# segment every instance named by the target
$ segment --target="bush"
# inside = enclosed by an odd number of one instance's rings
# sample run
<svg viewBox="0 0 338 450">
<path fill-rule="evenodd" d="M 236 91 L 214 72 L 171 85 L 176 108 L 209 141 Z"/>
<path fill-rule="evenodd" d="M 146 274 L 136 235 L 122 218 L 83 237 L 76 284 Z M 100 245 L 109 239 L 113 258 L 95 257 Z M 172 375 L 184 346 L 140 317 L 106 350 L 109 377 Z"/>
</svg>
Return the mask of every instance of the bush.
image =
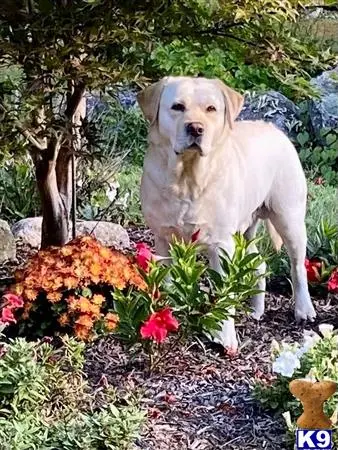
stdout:
<svg viewBox="0 0 338 450">
<path fill-rule="evenodd" d="M 10 291 L 22 297 L 24 303 L 23 308 L 19 307 L 19 328 L 12 331 L 40 336 L 62 330 L 67 331 L 74 331 L 77 337 L 81 339 L 88 339 L 94 331 L 99 332 L 104 330 L 111 331 L 117 326 L 118 318 L 111 309 L 113 307 L 111 291 L 118 289 L 122 290 L 132 286 L 139 288 L 147 287 L 130 259 L 121 253 L 102 246 L 94 239 L 88 236 L 78 238 L 61 248 L 53 248 L 39 252 L 30 259 L 25 268 L 16 273 L 16 283 Z"/>
<path fill-rule="evenodd" d="M 290 416 L 293 423 L 292 431 L 295 427 L 295 420 L 300 416 L 302 409 L 299 401 L 294 398 L 290 392 L 289 388 L 289 384 L 292 379 L 306 378 L 316 381 L 330 380 L 338 382 L 338 354 L 337 350 L 338 340 L 338 336 L 337 331 L 333 333 L 333 326 L 322 324 L 319 328 L 322 337 L 313 332 L 305 332 L 303 344 L 301 346 L 297 343 L 293 344 L 282 343 L 281 345 L 276 342 L 273 343 L 273 361 L 272 368 L 277 377 L 269 384 L 259 382 L 256 386 L 254 392 L 256 398 L 267 408 L 272 409 Z M 330 418 L 336 410 L 338 396 L 338 392 L 325 403 L 325 412 Z M 338 439 L 338 431 L 335 423 L 335 428 L 334 433 Z"/>
<path fill-rule="evenodd" d="M 321 184 L 325 183 L 336 187 L 338 183 L 338 130 L 330 129 L 323 129 L 321 132 L 322 137 L 321 141 L 312 136 L 306 131 L 298 134 L 297 139 L 300 150 L 299 155 L 304 168 L 309 174 L 312 179 Z"/>
<path fill-rule="evenodd" d="M 123 107 L 113 91 L 111 96 L 105 95 L 102 100 L 104 106 L 95 108 L 89 118 L 90 122 L 95 124 L 98 139 L 97 139 L 94 146 L 99 147 L 100 154 L 104 155 L 111 156 L 111 150 L 114 149 L 114 154 L 122 156 L 123 160 L 134 165 L 142 167 L 144 154 L 147 143 L 147 131 L 148 127 L 145 118 L 138 107 L 132 106 L 127 108 Z"/>
<path fill-rule="evenodd" d="M 40 208 L 39 198 L 37 193 L 32 164 L 28 158 L 24 158 L 17 161 L 11 159 L 7 160 L 0 168 L 0 216 L 11 223 L 21 219 L 39 214 Z"/>
<path fill-rule="evenodd" d="M 84 358 L 84 345 L 72 339 L 63 339 L 62 344 L 56 348 L 46 341 L 28 342 L 20 337 L 8 342 L 1 341 L 0 376 L 0 447 L 4 450 L 24 450 L 31 448 L 50 450 L 58 449 L 69 450 L 128 450 L 138 435 L 140 427 L 144 419 L 144 414 L 128 399 L 124 399 L 125 406 L 121 406 L 113 390 L 107 389 L 95 394 L 91 393 L 88 385 L 82 374 Z"/>
</svg>

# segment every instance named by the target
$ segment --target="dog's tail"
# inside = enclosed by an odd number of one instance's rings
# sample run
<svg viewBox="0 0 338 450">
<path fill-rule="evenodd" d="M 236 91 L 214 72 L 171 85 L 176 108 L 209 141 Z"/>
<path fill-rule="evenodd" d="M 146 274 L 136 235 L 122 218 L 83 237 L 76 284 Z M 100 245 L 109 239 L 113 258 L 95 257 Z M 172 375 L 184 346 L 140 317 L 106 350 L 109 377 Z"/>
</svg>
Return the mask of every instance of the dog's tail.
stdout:
<svg viewBox="0 0 338 450">
<path fill-rule="evenodd" d="M 274 249 L 278 252 L 279 252 L 283 244 L 283 241 L 281 237 L 278 233 L 273 225 L 270 220 L 266 220 L 265 223 L 267 230 L 271 238 L 273 245 Z"/>
</svg>

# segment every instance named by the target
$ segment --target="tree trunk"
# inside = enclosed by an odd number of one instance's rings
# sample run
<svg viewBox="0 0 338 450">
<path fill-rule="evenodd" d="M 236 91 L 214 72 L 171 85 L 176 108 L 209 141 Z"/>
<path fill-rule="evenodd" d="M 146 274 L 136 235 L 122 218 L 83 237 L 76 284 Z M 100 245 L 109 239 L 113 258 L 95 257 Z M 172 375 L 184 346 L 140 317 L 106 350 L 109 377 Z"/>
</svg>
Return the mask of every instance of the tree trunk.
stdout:
<svg viewBox="0 0 338 450">
<path fill-rule="evenodd" d="M 67 198 L 60 194 L 57 176 L 58 155 L 61 154 L 58 147 L 61 144 L 54 140 L 49 143 L 47 150 L 40 153 L 35 159 L 37 184 L 41 199 L 43 219 L 42 224 L 42 235 L 41 248 L 45 248 L 51 246 L 62 246 L 69 240 L 69 210 L 67 207 Z"/>
<path fill-rule="evenodd" d="M 43 150 L 35 148 L 32 153 L 36 171 L 37 184 L 41 199 L 43 219 L 42 224 L 42 229 L 41 248 L 45 248 L 51 246 L 61 246 L 68 242 L 70 233 L 69 226 L 70 214 L 75 194 L 73 189 L 74 183 L 72 183 L 75 173 L 72 169 L 72 162 L 74 165 L 75 153 L 81 152 L 81 138 L 80 129 L 86 110 L 86 104 L 84 96 L 84 87 L 82 83 L 74 86 L 74 83 L 69 83 L 69 92 L 65 114 L 68 123 L 71 136 L 62 134 L 57 138 L 50 138 L 46 149 Z"/>
</svg>

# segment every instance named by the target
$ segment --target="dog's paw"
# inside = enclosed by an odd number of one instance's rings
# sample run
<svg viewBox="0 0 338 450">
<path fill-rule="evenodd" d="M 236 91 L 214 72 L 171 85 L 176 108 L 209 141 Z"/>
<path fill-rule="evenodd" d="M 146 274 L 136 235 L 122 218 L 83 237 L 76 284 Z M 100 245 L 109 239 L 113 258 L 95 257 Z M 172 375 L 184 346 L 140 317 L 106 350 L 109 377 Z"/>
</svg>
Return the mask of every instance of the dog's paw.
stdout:
<svg viewBox="0 0 338 450">
<path fill-rule="evenodd" d="M 257 321 L 260 321 L 264 313 L 264 311 L 255 310 L 250 313 L 250 317 Z"/>
<path fill-rule="evenodd" d="M 304 304 L 297 306 L 299 305 L 296 305 L 295 312 L 295 319 L 297 323 L 299 323 L 303 321 L 308 321 L 313 322 L 315 319 L 317 315 L 315 310 L 311 302 L 309 303 Z"/>
<path fill-rule="evenodd" d="M 238 350 L 238 342 L 234 324 L 233 320 L 228 320 L 223 322 L 221 331 L 216 331 L 210 336 L 209 336 L 212 341 L 221 345 L 225 348 L 227 352 L 233 354 L 237 354 Z"/>
<path fill-rule="evenodd" d="M 264 315 L 265 309 L 265 293 L 260 293 L 252 298 L 251 301 L 252 312 L 250 314 L 251 317 L 255 320 L 259 321 L 262 317 Z"/>
</svg>

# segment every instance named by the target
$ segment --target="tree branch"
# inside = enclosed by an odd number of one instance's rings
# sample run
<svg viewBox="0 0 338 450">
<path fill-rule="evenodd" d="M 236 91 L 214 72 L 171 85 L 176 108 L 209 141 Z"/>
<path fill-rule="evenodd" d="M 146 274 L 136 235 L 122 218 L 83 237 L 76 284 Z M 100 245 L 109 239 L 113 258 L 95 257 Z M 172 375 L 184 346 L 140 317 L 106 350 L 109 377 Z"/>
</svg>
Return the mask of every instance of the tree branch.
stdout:
<svg viewBox="0 0 338 450">
<path fill-rule="evenodd" d="M 69 101 L 67 101 L 67 106 L 65 111 L 65 115 L 68 119 L 72 119 L 73 116 L 76 111 L 83 96 L 85 90 L 85 86 L 84 83 L 80 82 L 74 88 L 74 90 L 70 97 Z"/>
</svg>

